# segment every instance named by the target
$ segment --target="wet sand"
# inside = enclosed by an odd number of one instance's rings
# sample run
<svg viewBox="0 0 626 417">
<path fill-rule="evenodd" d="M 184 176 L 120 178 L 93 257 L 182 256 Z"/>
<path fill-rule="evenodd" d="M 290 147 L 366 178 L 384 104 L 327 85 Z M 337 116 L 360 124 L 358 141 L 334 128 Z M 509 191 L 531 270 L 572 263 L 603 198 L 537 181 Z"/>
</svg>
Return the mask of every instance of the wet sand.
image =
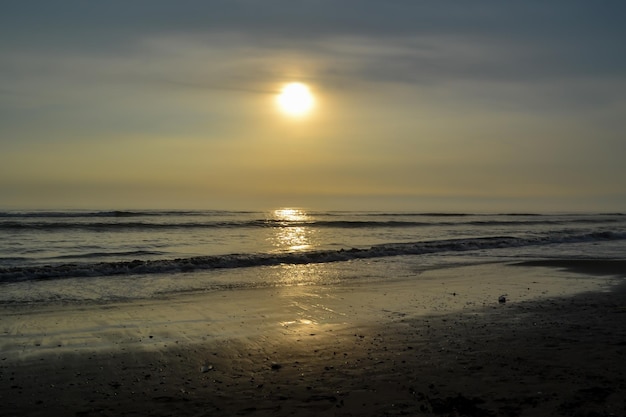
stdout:
<svg viewBox="0 0 626 417">
<path fill-rule="evenodd" d="M 180 416 L 309 416 L 326 415 L 343 416 L 428 415 L 443 416 L 626 416 L 626 261 L 543 261 L 512 265 L 491 264 L 423 272 L 411 282 L 391 280 L 383 284 L 293 287 L 196 294 L 145 302 L 46 306 L 1 306 L 0 414 L 10 416 L 119 416 L 123 415 Z M 506 302 L 497 301 L 504 294 Z"/>
</svg>

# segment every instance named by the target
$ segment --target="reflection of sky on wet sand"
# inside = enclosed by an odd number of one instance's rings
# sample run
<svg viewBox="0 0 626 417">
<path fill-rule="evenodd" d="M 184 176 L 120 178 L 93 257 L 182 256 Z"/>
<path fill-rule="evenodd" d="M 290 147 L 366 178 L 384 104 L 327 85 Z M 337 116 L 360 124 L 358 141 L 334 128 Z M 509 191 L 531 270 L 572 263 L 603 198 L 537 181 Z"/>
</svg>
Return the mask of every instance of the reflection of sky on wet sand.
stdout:
<svg viewBox="0 0 626 417">
<path fill-rule="evenodd" d="M 338 298 L 333 287 L 324 284 L 336 283 L 338 273 L 326 265 L 312 264 L 303 265 L 283 265 L 273 268 L 278 286 L 277 286 L 280 303 L 284 305 L 284 311 L 283 320 L 278 323 L 283 329 L 284 333 L 296 336 L 316 335 L 321 336 L 329 326 L 344 322 L 346 314 L 336 307 L 342 305 Z"/>
<path fill-rule="evenodd" d="M 339 323 L 344 323 L 346 319 L 346 313 L 338 310 L 336 297 L 330 292 L 328 288 L 320 288 L 319 286 L 297 285 L 287 287 L 283 287 L 280 292 L 281 302 L 285 303 L 285 314 L 279 324 L 282 328 L 284 334 L 291 334 L 297 337 L 308 336 L 322 336 Z"/>
<path fill-rule="evenodd" d="M 271 237 L 273 246 L 279 251 L 304 251 L 312 248 L 310 240 L 313 231 L 308 227 L 301 224 L 310 220 L 309 215 L 303 210 L 297 209 L 285 208 L 276 210 L 272 213 L 273 219 L 284 227 L 278 227 L 276 233 Z"/>
</svg>

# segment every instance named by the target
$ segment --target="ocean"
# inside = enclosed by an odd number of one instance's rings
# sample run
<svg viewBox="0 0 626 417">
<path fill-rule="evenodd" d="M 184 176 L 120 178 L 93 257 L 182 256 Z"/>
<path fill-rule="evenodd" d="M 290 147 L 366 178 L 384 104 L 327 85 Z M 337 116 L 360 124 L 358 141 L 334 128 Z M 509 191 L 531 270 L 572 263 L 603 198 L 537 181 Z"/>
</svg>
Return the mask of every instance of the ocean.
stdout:
<svg viewBox="0 0 626 417">
<path fill-rule="evenodd" d="M 564 213 L 560 214 L 506 213 L 499 214 L 343 211 L 310 211 L 302 209 L 285 208 L 269 211 L 170 211 L 148 210 L 126 211 L 0 211 L 0 303 L 69 303 L 118 301 L 170 296 L 201 291 L 232 291 L 243 288 L 296 285 L 319 285 L 366 284 L 371 281 L 420 279 L 420 272 L 430 269 L 490 262 L 508 262 L 541 259 L 622 259 L 626 253 L 626 215 L 619 213 Z"/>
</svg>

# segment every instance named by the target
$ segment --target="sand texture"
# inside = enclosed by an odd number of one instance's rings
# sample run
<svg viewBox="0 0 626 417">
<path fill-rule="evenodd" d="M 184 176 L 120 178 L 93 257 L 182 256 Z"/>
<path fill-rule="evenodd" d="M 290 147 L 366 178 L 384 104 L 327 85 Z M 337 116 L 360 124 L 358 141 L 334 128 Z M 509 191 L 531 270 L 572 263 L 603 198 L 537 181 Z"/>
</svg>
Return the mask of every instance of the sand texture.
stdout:
<svg viewBox="0 0 626 417">
<path fill-rule="evenodd" d="M 187 295 L 174 298 L 133 303 L 44 306 L 1 306 L 2 352 L 0 359 L 0 394 L 2 416 L 481 416 L 626 416 L 626 318 L 625 261 L 593 262 L 550 261 L 521 265 L 492 264 L 424 272 L 411 282 L 404 280 L 372 285 L 294 287 Z M 506 302 L 497 301 L 504 294 Z"/>
</svg>

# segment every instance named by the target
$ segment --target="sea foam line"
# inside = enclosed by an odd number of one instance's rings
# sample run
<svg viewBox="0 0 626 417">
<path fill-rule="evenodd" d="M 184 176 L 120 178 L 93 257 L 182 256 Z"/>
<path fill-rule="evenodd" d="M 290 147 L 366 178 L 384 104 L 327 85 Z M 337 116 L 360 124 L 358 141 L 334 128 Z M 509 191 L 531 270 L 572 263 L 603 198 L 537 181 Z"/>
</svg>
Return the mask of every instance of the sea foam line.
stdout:
<svg viewBox="0 0 626 417">
<path fill-rule="evenodd" d="M 323 263 L 407 255 L 486 249 L 507 248 L 558 243 L 567 243 L 618 240 L 626 240 L 626 233 L 607 232 L 574 235 L 552 236 L 547 235 L 528 238 L 506 236 L 426 241 L 419 242 L 382 244 L 366 248 L 359 248 L 302 252 L 234 254 L 173 259 L 140 260 L 91 263 L 73 263 L 37 266 L 17 267 L 0 267 L 0 282 L 12 282 L 32 280 L 141 274 L 188 272 L 203 270 L 295 264 Z"/>
</svg>

